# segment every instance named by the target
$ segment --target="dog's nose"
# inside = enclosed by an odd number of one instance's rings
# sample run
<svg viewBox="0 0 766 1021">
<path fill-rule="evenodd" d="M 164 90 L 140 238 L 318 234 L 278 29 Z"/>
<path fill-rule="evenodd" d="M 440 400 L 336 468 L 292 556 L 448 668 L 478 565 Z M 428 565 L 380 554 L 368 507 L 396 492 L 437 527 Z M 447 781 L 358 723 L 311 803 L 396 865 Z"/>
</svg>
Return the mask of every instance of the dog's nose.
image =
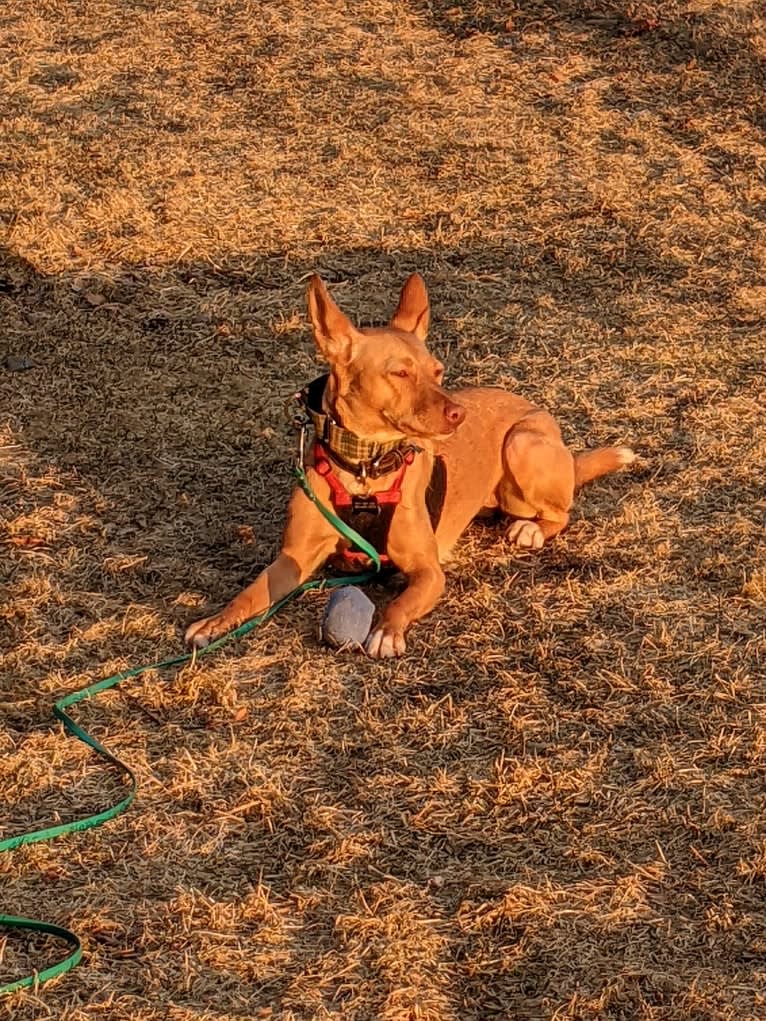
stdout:
<svg viewBox="0 0 766 1021">
<path fill-rule="evenodd" d="M 449 424 L 455 428 L 463 422 L 466 413 L 464 407 L 458 404 L 447 402 L 444 408 L 444 414 Z"/>
</svg>

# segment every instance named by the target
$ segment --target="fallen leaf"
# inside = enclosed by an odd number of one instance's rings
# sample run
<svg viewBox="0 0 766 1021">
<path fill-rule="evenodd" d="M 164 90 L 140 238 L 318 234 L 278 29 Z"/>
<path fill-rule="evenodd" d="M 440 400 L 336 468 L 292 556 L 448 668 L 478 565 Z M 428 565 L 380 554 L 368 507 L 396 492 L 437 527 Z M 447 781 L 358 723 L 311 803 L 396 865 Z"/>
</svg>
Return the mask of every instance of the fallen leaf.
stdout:
<svg viewBox="0 0 766 1021">
<path fill-rule="evenodd" d="M 7 541 L 9 545 L 24 548 L 41 547 L 47 545 L 47 540 L 42 537 L 27 535 L 18 535 L 14 536 L 10 536 Z"/>
<path fill-rule="evenodd" d="M 252 526 L 248 525 L 240 525 L 235 530 L 235 534 L 238 540 L 245 544 L 253 544 L 255 540 L 254 530 Z"/>
</svg>

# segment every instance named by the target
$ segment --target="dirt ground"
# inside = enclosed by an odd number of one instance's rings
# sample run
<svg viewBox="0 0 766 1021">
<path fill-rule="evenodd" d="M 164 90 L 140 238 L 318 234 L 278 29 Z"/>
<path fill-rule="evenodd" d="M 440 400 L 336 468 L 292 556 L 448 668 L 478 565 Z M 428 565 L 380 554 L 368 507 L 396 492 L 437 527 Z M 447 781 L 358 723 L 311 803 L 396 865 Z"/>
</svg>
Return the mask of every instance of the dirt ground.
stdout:
<svg viewBox="0 0 766 1021">
<path fill-rule="evenodd" d="M 319 270 L 344 308 L 363 324 L 383 320 L 413 269 L 425 275 L 433 301 L 432 349 L 447 362 L 449 382 L 510 386 L 555 412 L 572 447 L 629 442 L 639 464 L 582 492 L 569 530 L 537 556 L 513 551 L 498 524 L 475 524 L 458 550 L 443 603 L 412 633 L 406 658 L 390 664 L 321 649 L 315 631 L 326 595 L 310 594 L 256 633 L 191 668 L 150 674 L 80 707 L 76 717 L 139 772 L 139 797 L 128 813 L 102 828 L 0 857 L 0 912 L 45 918 L 78 931 L 85 961 L 60 981 L 1 1002 L 0 1017 L 70 1021 L 314 1021 L 761 1021 L 766 1015 L 766 487 L 766 71 L 766 9 L 747 0 L 681 2 L 373 0 L 352 4 L 205 0 L 6 0 L 0 11 L 0 785 L 2 837 L 97 810 L 121 795 L 121 780 L 51 720 L 54 699 L 117 670 L 175 654 L 188 621 L 225 602 L 276 551 L 294 441 L 283 415 L 284 399 L 318 372 L 303 310 L 307 274 Z M 9 933 L 0 937 L 0 984 L 59 959 L 62 945 Z"/>
</svg>

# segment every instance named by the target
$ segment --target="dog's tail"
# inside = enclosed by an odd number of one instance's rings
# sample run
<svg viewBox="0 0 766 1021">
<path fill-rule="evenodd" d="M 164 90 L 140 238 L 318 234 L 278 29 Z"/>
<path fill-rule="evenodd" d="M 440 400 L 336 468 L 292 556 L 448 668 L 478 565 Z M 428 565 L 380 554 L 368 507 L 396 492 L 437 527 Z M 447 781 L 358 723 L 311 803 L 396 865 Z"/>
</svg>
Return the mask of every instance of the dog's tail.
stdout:
<svg viewBox="0 0 766 1021">
<path fill-rule="evenodd" d="M 635 462 L 636 456 L 632 450 L 624 445 L 617 447 L 605 447 L 579 453 L 575 455 L 575 487 L 577 491 L 585 484 L 601 476 L 618 470 Z"/>
</svg>

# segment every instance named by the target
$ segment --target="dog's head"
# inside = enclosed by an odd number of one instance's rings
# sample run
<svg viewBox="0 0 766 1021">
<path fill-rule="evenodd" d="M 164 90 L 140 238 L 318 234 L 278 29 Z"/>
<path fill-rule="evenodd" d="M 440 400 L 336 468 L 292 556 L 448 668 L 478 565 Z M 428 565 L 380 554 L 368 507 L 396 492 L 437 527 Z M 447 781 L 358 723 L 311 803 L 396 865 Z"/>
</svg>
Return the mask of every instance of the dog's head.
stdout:
<svg viewBox="0 0 766 1021">
<path fill-rule="evenodd" d="M 405 283 L 395 312 L 387 327 L 357 329 L 336 305 L 318 276 L 312 276 L 308 292 L 308 307 L 318 351 L 330 365 L 331 374 L 326 397 L 336 418 L 345 428 L 368 439 L 383 442 L 401 437 L 428 439 L 447 438 L 465 418 L 465 411 L 442 387 L 444 367 L 428 350 L 425 343 L 429 320 L 429 302 L 425 285 L 419 274 L 413 274 Z"/>
</svg>

